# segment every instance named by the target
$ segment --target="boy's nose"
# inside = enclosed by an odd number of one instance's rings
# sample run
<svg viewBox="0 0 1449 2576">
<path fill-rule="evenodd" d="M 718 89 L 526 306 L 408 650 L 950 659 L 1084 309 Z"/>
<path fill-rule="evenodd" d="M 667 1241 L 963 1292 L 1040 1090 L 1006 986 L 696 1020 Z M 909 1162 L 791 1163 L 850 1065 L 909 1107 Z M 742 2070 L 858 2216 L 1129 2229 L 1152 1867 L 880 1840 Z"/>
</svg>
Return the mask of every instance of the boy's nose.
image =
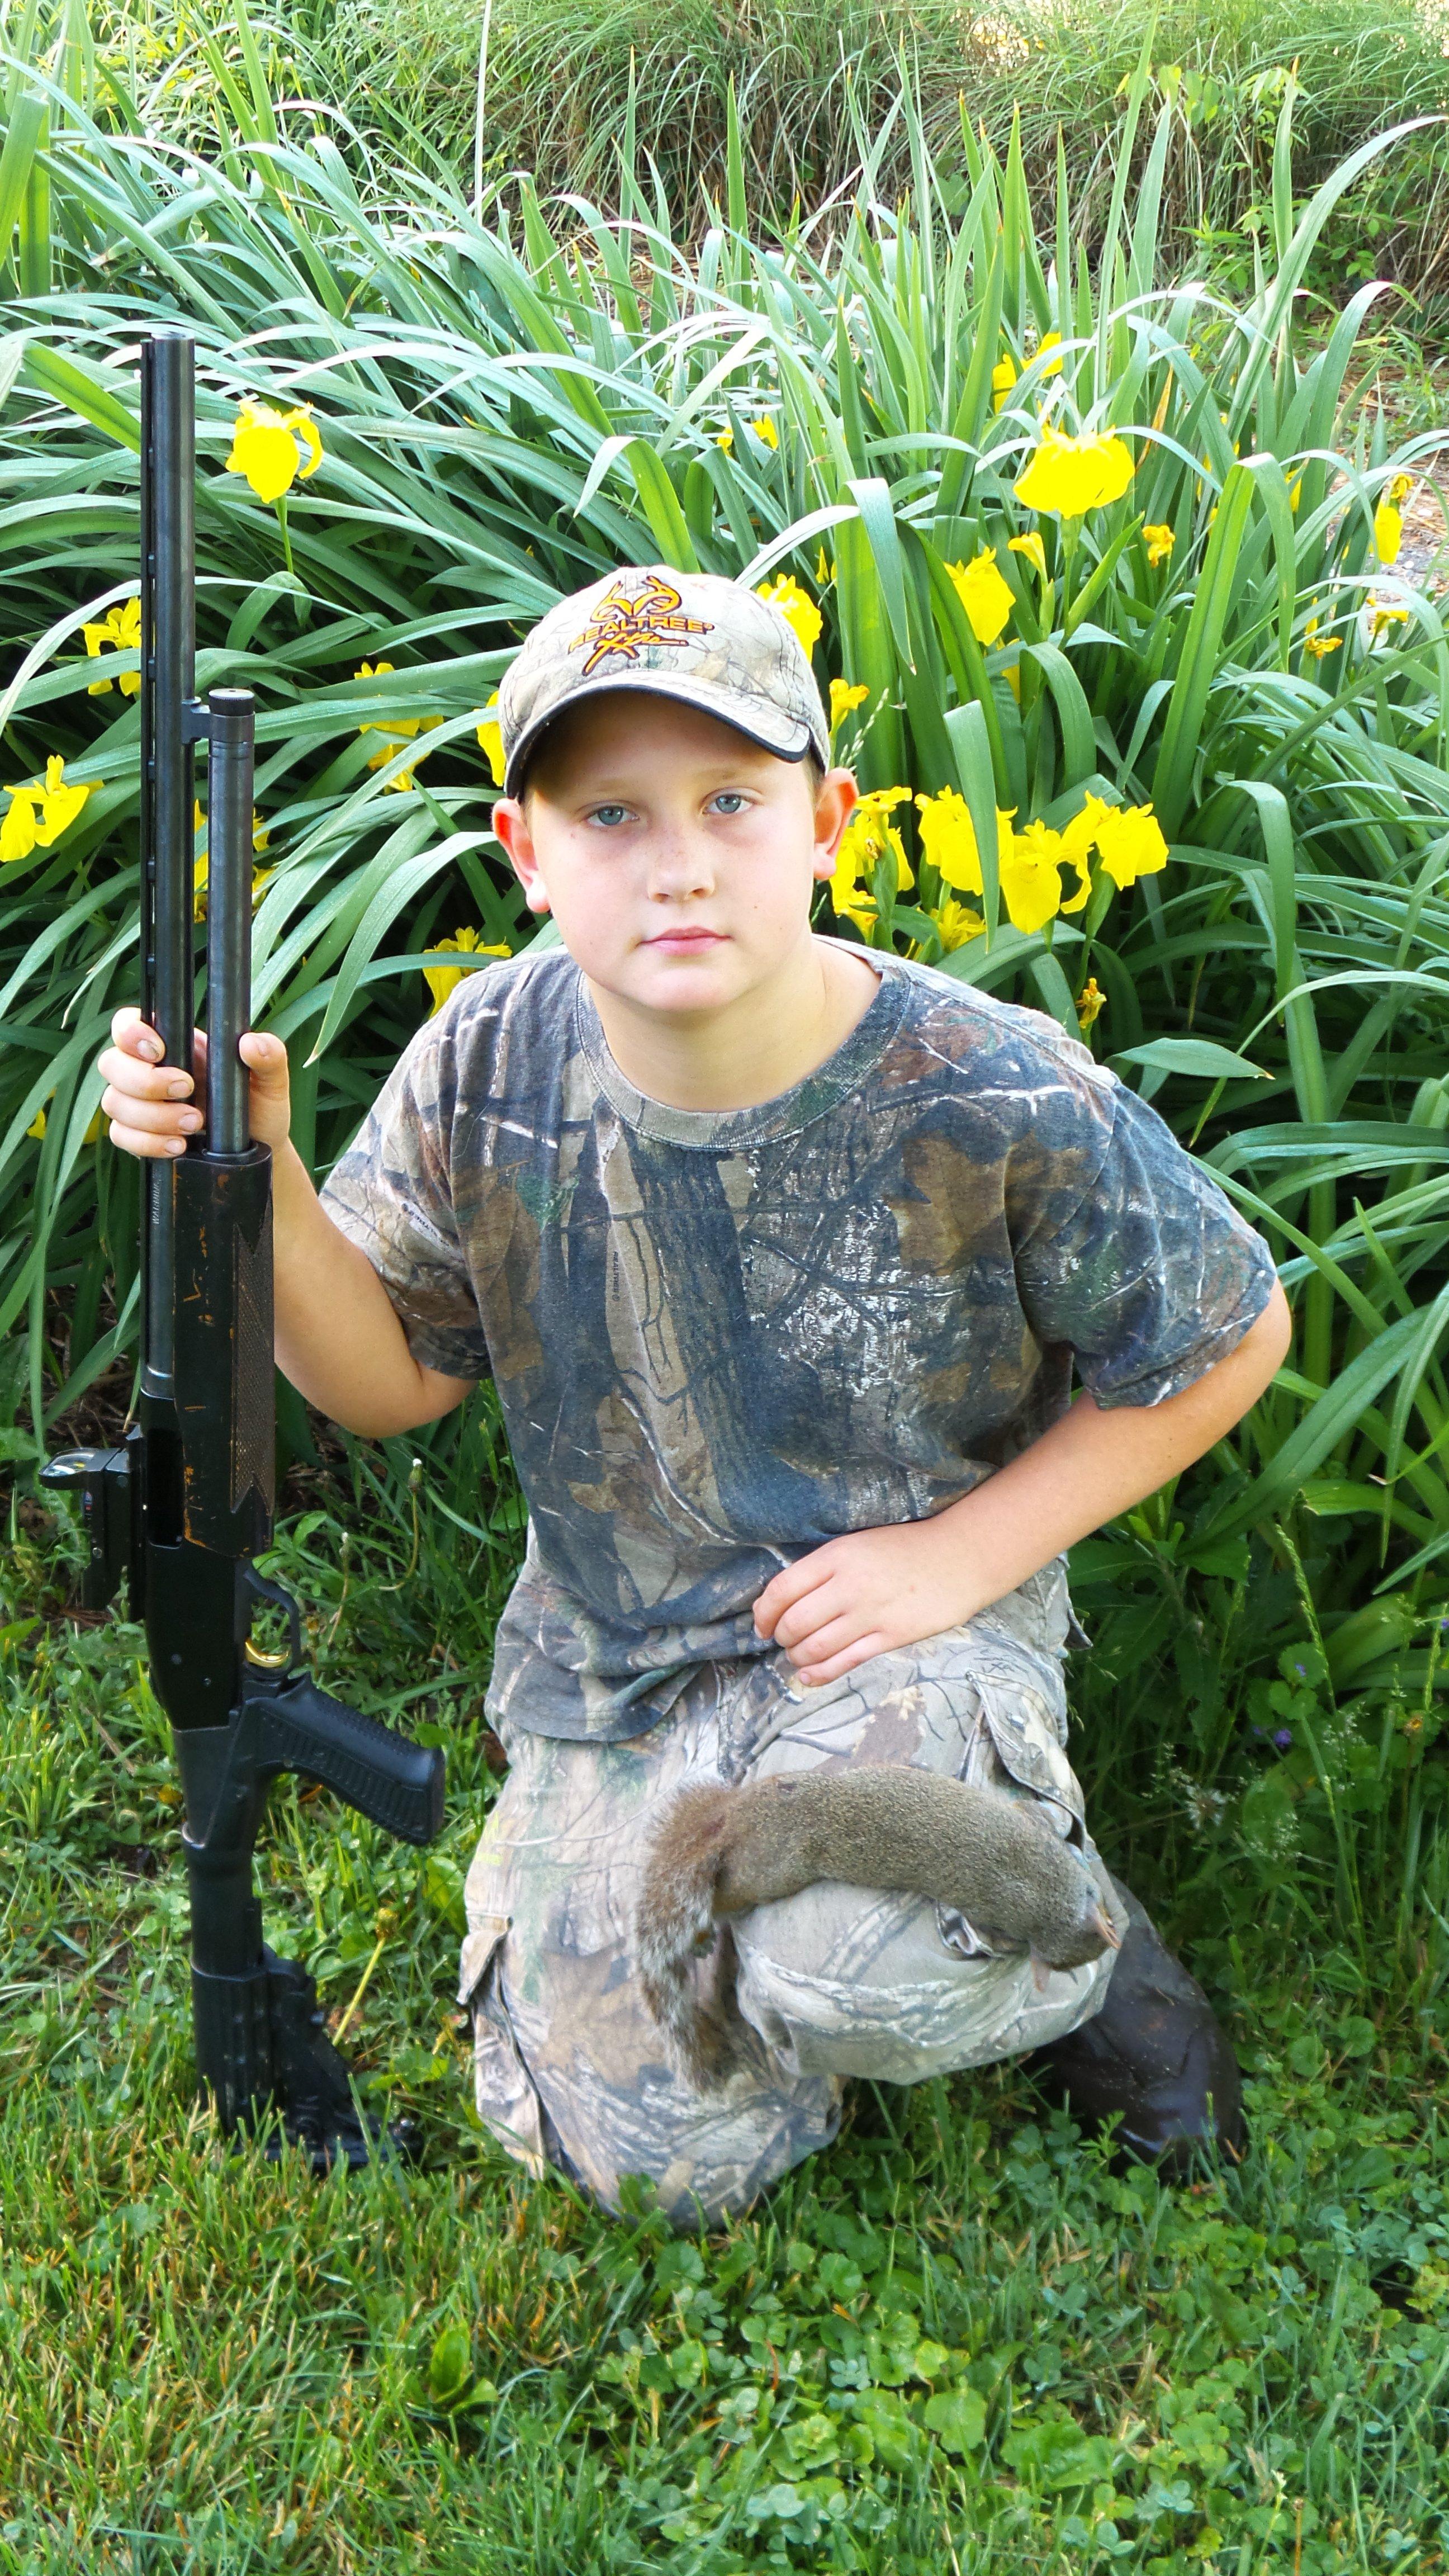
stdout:
<svg viewBox="0 0 1449 2576">
<path fill-rule="evenodd" d="M 709 848 L 688 831 L 676 830 L 661 834 L 650 851 L 649 892 L 657 900 L 680 900 L 714 891 L 714 872 Z"/>
</svg>

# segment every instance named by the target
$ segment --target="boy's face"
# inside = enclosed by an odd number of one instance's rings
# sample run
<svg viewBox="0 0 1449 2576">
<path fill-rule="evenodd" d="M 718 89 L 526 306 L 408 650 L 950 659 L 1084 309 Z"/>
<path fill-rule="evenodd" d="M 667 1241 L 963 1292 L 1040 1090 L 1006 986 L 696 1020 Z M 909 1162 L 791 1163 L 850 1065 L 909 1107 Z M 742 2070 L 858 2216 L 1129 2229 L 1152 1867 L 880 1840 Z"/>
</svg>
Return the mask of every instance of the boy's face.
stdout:
<svg viewBox="0 0 1449 2576">
<path fill-rule="evenodd" d="M 535 911 L 552 911 L 563 941 L 593 984 L 647 1012 L 681 1016 L 713 1013 L 769 981 L 808 934 L 814 881 L 828 877 L 857 792 L 848 771 L 831 771 L 815 795 L 807 771 L 758 748 L 730 726 L 687 705 L 628 691 L 586 701 L 563 718 L 533 764 L 525 800 L 498 799 L 494 825 Z"/>
</svg>

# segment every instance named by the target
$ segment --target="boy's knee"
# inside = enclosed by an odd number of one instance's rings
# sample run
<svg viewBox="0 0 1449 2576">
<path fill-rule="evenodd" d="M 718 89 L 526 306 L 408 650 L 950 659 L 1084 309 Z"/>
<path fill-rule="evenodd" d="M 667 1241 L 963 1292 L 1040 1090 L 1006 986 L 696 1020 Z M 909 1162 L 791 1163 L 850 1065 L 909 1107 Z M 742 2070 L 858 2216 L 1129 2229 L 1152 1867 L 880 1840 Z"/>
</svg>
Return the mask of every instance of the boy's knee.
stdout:
<svg viewBox="0 0 1449 2576">
<path fill-rule="evenodd" d="M 738 2007 L 781 2069 L 791 2077 L 825 2076 L 905 2083 L 997 2062 L 1064 2036 L 1101 2009 L 1115 1956 L 1110 1951 L 1074 1970 L 1044 1971 L 1017 1951 L 962 1959 L 946 1947 L 930 1900 L 827 1885 L 757 1911 L 735 1925 Z"/>
</svg>

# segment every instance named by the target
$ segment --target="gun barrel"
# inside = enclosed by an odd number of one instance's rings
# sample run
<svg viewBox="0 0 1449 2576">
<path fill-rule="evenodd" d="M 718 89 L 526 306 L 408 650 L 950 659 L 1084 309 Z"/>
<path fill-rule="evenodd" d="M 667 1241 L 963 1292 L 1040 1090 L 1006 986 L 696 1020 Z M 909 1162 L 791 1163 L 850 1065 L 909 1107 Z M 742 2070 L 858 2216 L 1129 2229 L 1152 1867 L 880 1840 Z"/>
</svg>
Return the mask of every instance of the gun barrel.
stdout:
<svg viewBox="0 0 1449 2576">
<path fill-rule="evenodd" d="M 155 336 L 143 343 L 141 379 L 142 439 L 141 717 L 142 1010 L 163 1040 L 165 1060 L 191 1070 L 194 1006 L 193 905 L 193 748 L 183 714 L 194 694 L 194 343 L 182 336 Z M 143 1390 L 152 1397 L 170 1399 L 174 1358 L 174 1231 L 169 1167 L 147 1167 L 143 1259 Z"/>
<path fill-rule="evenodd" d="M 208 695 L 210 753 L 208 773 L 207 1127 L 209 1153 L 238 1157 L 249 1144 L 248 1076 L 238 1054 L 238 1041 L 250 1024 L 252 829 L 254 749 L 254 699 L 250 690 L 216 689 Z"/>
</svg>

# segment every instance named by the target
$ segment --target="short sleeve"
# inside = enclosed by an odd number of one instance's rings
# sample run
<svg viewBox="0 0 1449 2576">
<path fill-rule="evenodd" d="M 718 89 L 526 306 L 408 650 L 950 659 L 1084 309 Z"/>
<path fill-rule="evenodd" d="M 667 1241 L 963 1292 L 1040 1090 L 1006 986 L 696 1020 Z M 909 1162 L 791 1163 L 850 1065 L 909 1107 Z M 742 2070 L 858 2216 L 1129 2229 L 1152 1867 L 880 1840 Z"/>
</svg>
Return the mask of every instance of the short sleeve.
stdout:
<svg viewBox="0 0 1449 2576">
<path fill-rule="evenodd" d="M 382 1280 L 418 1364 L 453 1377 L 478 1379 L 490 1373 L 486 1339 L 467 1257 L 455 1218 L 448 1162 L 457 1080 L 450 1013 L 423 1026 L 403 1054 L 350 1149 L 337 1162 L 321 1194 L 323 1207 L 340 1231 L 361 1248 Z"/>
<path fill-rule="evenodd" d="M 1070 1346 L 1084 1384 L 1102 1407 L 1155 1405 L 1185 1390 L 1233 1349 L 1268 1303 L 1276 1276 L 1268 1246 L 1235 1210 L 1217 1183 L 1178 1143 L 1156 1112 L 1112 1076 L 1104 1098 L 1101 1073 L 1094 1068 L 1092 1119 L 1100 1127 L 1103 1109 L 1110 1109 L 1110 1129 L 1094 1180 L 1059 1219 L 1048 1205 L 1015 1249 L 1022 1306 L 1040 1343 Z"/>
</svg>

